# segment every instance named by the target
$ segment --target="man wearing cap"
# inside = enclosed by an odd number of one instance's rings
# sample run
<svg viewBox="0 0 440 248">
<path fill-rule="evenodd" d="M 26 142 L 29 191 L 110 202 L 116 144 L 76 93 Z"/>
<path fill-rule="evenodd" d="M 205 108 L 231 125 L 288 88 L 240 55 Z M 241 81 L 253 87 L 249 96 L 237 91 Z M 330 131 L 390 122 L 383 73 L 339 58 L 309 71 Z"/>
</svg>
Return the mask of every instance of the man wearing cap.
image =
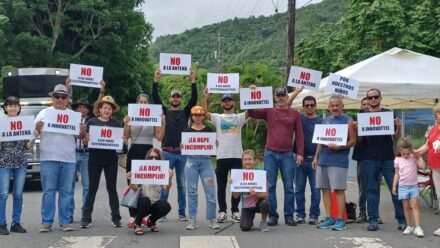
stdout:
<svg viewBox="0 0 440 248">
<path fill-rule="evenodd" d="M 154 104 L 162 104 L 166 121 L 165 132 L 162 143 L 162 149 L 165 160 L 169 160 L 170 168 L 175 170 L 178 193 L 178 217 L 180 221 L 189 221 L 185 213 L 186 205 L 186 183 L 185 170 L 186 156 L 181 155 L 181 150 L 180 146 L 181 140 L 181 134 L 184 129 L 188 127 L 188 122 L 190 115 L 191 108 L 197 104 L 197 97 L 196 74 L 192 69 L 190 70 L 191 90 L 191 98 L 185 107 L 181 110 L 182 95 L 179 90 L 172 90 L 169 98 L 170 108 L 164 106 L 159 95 L 158 82 L 161 75 L 160 68 L 155 71 L 153 82 L 152 95 Z M 161 199 L 167 202 L 169 192 L 167 191 L 162 191 Z M 165 216 L 159 221 L 166 221 Z"/>
<path fill-rule="evenodd" d="M 227 218 L 226 189 L 228 178 L 228 174 L 231 169 L 242 169 L 242 161 L 241 157 L 243 152 L 241 136 L 241 129 L 247 121 L 247 112 L 236 114 L 234 112 L 234 107 L 235 103 L 231 94 L 224 94 L 221 99 L 221 105 L 224 111 L 223 114 L 212 113 L 206 112 L 205 117 L 213 122 L 216 127 L 218 147 L 217 148 L 217 165 L 215 171 L 217 182 L 217 196 L 219 207 L 219 211 L 218 222 L 225 222 Z M 231 220 L 239 222 L 240 218 L 238 206 L 240 198 L 235 198 L 231 196 Z M 202 102 L 202 107 L 207 110 L 209 93 L 207 88 L 205 86 Z"/>
<path fill-rule="evenodd" d="M 64 112 L 70 115 L 75 112 L 67 108 L 68 100 L 68 93 L 66 87 L 59 83 L 49 95 L 52 97 L 53 106 L 40 111 L 36 118 L 36 129 L 41 135 L 40 143 L 41 181 L 43 191 L 41 211 L 42 221 L 40 232 L 48 232 L 52 229 L 56 207 L 55 202 L 57 190 L 59 192 L 58 203 L 58 217 L 60 226 L 63 231 L 73 231 L 70 216 L 70 206 L 73 198 L 72 191 L 72 187 L 75 175 L 76 168 L 75 145 L 75 136 L 71 135 L 49 132 L 42 130 L 47 109 L 53 109 Z M 84 136 L 85 127 L 83 123 L 80 126 L 80 137 Z"/>
<path fill-rule="evenodd" d="M 271 206 L 269 213 L 269 219 L 268 224 L 271 226 L 277 225 L 279 216 L 277 212 L 276 186 L 278 175 L 278 170 L 280 170 L 284 188 L 284 215 L 286 225 L 293 226 L 298 225 L 293 218 L 295 205 L 294 190 L 294 178 L 295 168 L 293 152 L 293 137 L 295 137 L 295 141 L 297 145 L 297 154 L 296 165 L 302 164 L 304 152 L 304 139 L 300 114 L 297 110 L 289 107 L 289 101 L 287 95 L 287 89 L 283 87 L 275 89 L 275 98 L 276 106 L 272 108 L 268 109 L 248 110 L 249 117 L 266 120 L 267 124 L 267 136 L 264 154 L 264 164 L 267 174 L 267 178 L 269 193 L 269 199 Z M 250 88 L 254 89 L 256 85 L 251 85 Z"/>
</svg>

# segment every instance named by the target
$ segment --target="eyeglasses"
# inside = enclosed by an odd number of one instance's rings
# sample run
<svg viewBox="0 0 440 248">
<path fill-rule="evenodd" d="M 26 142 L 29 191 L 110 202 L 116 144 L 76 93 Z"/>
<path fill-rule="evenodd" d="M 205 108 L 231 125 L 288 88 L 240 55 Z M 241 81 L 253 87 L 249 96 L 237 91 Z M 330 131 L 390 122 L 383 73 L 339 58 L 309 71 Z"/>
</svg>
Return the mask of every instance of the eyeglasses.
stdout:
<svg viewBox="0 0 440 248">
<path fill-rule="evenodd" d="M 66 95 L 53 95 L 54 98 L 58 100 L 60 99 L 64 100 L 68 98 L 67 97 Z"/>
<path fill-rule="evenodd" d="M 149 160 L 157 160 L 161 159 L 157 156 L 150 156 L 146 158 Z"/>
<path fill-rule="evenodd" d="M 367 96 L 367 99 L 371 100 L 375 99 L 376 100 L 380 98 L 382 96 L 378 95 L 374 95 L 376 96 Z"/>
<path fill-rule="evenodd" d="M 315 107 L 315 104 L 304 104 L 304 106 L 303 104 L 304 108 L 311 108 Z"/>
<path fill-rule="evenodd" d="M 204 116 L 204 114 L 193 114 L 194 117 L 200 117 Z"/>
</svg>

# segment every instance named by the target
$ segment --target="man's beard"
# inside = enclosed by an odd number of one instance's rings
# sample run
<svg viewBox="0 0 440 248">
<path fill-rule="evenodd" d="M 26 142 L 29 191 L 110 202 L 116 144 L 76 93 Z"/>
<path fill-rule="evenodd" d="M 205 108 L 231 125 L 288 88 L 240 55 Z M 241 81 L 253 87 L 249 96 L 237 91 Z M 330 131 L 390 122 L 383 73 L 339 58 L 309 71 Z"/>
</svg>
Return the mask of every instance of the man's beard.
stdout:
<svg viewBox="0 0 440 248">
<path fill-rule="evenodd" d="M 179 107 L 180 106 L 180 102 L 171 102 L 171 105 L 174 107 Z"/>
<path fill-rule="evenodd" d="M 223 109 L 227 111 L 229 111 L 233 109 L 234 107 L 233 103 L 228 109 L 226 106 L 223 106 Z"/>
</svg>

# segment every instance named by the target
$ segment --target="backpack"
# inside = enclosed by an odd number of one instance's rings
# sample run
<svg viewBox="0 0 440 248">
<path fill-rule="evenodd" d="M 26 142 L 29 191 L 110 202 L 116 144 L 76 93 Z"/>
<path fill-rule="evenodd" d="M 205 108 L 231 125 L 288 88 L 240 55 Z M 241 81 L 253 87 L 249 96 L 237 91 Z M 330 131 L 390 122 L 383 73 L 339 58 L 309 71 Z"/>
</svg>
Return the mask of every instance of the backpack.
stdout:
<svg viewBox="0 0 440 248">
<path fill-rule="evenodd" d="M 351 202 L 347 203 L 346 204 L 346 208 L 347 218 L 352 220 L 356 220 L 356 211 L 357 205 L 355 203 Z"/>
</svg>

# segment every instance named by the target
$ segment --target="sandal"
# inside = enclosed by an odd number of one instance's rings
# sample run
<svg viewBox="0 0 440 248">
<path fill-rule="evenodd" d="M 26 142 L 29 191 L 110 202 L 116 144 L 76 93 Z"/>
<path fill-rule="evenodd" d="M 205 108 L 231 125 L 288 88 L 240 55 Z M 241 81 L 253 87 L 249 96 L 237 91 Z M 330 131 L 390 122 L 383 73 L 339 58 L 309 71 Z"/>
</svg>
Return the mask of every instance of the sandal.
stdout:
<svg viewBox="0 0 440 248">
<path fill-rule="evenodd" d="M 144 234 L 144 230 L 140 227 L 136 225 L 135 226 L 135 234 L 138 235 L 143 235 Z"/>
<path fill-rule="evenodd" d="M 152 232 L 159 232 L 159 230 L 156 225 L 152 225 L 151 227 L 150 225 L 151 231 Z"/>
</svg>

